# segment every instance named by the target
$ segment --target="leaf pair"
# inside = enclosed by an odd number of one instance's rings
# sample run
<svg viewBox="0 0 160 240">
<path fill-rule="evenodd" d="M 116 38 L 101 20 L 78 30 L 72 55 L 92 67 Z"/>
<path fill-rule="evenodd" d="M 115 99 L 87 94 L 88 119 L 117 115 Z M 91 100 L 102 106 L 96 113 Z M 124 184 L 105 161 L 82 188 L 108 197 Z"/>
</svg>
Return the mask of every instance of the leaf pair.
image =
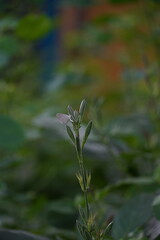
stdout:
<svg viewBox="0 0 160 240">
<path fill-rule="evenodd" d="M 77 226 L 77 228 L 80 234 L 84 240 L 92 240 L 92 236 L 91 233 L 90 233 L 85 225 L 80 223 L 81 222 L 77 220 L 76 224 Z"/>
<path fill-rule="evenodd" d="M 87 125 L 83 139 L 82 144 L 82 148 L 83 148 L 88 138 L 92 128 L 92 121 L 89 121 L 89 123 Z M 75 137 L 71 129 L 67 124 L 66 127 L 66 128 L 68 135 L 73 143 L 74 145 L 75 143 L 78 150 L 79 148 L 79 143 L 77 139 Z"/>
<path fill-rule="evenodd" d="M 80 111 L 74 110 L 73 109 L 69 104 L 68 109 L 68 113 L 71 119 L 71 122 L 75 125 L 79 123 L 80 125 L 84 114 L 86 105 L 86 101 L 84 100 L 83 99 L 80 105 L 79 110 Z"/>
</svg>

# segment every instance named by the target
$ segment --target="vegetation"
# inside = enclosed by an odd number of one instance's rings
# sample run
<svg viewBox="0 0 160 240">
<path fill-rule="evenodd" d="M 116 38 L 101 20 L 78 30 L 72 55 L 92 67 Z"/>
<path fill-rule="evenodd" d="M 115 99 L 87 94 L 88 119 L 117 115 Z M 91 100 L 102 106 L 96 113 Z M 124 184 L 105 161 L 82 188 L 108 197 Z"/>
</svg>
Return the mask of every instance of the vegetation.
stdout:
<svg viewBox="0 0 160 240">
<path fill-rule="evenodd" d="M 70 240 L 74 239 L 91 240 L 143 240 L 160 238 L 160 198 L 159 194 L 160 182 L 160 96 L 159 67 L 160 63 L 159 28 L 159 14 L 160 2 L 156 0 L 141 0 L 133 1 L 129 0 L 81 1 L 62 1 L 57 8 L 67 9 L 72 8 L 87 11 L 109 4 L 113 12 L 103 11 L 80 24 L 80 28 L 68 33 L 65 37 L 63 45 L 58 48 L 65 48 L 65 53 L 61 61 L 57 58 L 58 40 L 51 49 L 47 50 L 44 43 L 63 27 L 62 17 L 59 12 L 52 16 L 43 10 L 45 1 L 29 0 L 19 1 L 15 0 L 9 1 L 0 0 L 0 149 L 0 239 L 27 240 Z M 57 115 L 58 119 L 65 124 L 61 125 L 56 118 L 57 112 L 64 112 L 68 104 L 73 105 L 68 107 L 68 113 Z M 73 111 L 84 97 L 79 110 Z M 76 151 L 79 165 L 75 159 L 75 153 L 73 145 Z M 87 103 L 87 114 L 83 114 Z M 78 181 L 82 191 L 81 195 Z M 49 55 L 53 52 L 54 56 Z"/>
</svg>

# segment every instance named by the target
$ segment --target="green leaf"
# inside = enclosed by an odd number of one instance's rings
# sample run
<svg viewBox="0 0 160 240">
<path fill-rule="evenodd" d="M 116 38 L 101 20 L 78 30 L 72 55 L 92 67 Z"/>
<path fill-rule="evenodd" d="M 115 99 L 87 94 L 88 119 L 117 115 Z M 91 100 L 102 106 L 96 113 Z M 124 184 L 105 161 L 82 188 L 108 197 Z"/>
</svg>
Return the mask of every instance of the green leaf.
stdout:
<svg viewBox="0 0 160 240">
<path fill-rule="evenodd" d="M 100 15 L 99 15 L 94 18 L 93 17 L 92 23 L 97 24 L 95 25 L 100 25 L 100 26 L 104 24 L 112 22 L 115 18 L 116 20 L 116 15 L 112 14 L 102 14 Z"/>
<path fill-rule="evenodd" d="M 76 109 L 74 112 L 74 116 L 76 123 L 78 121 L 79 115 L 78 111 Z"/>
<path fill-rule="evenodd" d="M 83 148 L 85 144 L 91 131 L 92 125 L 92 121 L 89 121 L 88 125 L 87 125 L 85 133 L 82 144 L 82 146 Z"/>
<path fill-rule="evenodd" d="M 0 39 L 0 68 L 2 68 L 6 66 L 9 62 L 12 56 L 14 56 L 19 50 L 19 43 L 16 38 L 9 36 L 1 36 Z"/>
<path fill-rule="evenodd" d="M 114 220 L 113 229 L 112 233 L 115 240 L 119 240 L 125 237 L 130 233 L 134 231 L 141 226 L 151 217 L 152 211 L 152 207 L 151 207 L 153 199 L 153 196 L 148 194 L 142 194 L 144 195 L 139 195 L 129 200 L 120 210 L 116 216 Z"/>
<path fill-rule="evenodd" d="M 53 237 L 52 239 L 57 239 L 61 240 L 59 239 L 63 240 L 61 239 L 65 240 L 63 239 L 68 240 L 75 240 L 77 236 L 78 235 L 74 234 L 76 233 L 70 230 L 67 230 L 62 228 L 58 228 L 54 227 L 53 229 L 52 227 L 52 231 L 51 233 Z M 58 235 L 58 239 L 57 237 Z"/>
<path fill-rule="evenodd" d="M 13 119 L 7 116 L 1 115 L 0 116 L 0 148 L 5 149 L 14 149 L 20 146 L 24 141 L 24 139 L 25 139 L 23 130 L 20 124 Z"/>
<path fill-rule="evenodd" d="M 19 43 L 14 37 L 8 36 L 1 36 L 0 41 L 0 52 L 7 55 L 8 56 L 13 56 L 19 49 Z"/>
<path fill-rule="evenodd" d="M 12 240 L 10 239 L 15 240 L 49 240 L 48 238 L 42 237 L 29 233 L 22 231 L 13 230 L 9 230 L 1 229 L 0 232 L 0 239 L 7 240 Z"/>
<path fill-rule="evenodd" d="M 81 115 L 81 119 L 83 116 L 85 111 L 86 103 L 85 99 L 83 100 L 82 101 L 80 105 L 79 112 L 79 114 Z"/>
<path fill-rule="evenodd" d="M 74 110 L 73 109 L 69 104 L 68 109 L 68 113 L 74 120 Z"/>
<path fill-rule="evenodd" d="M 113 35 L 110 33 L 106 32 L 102 32 L 98 34 L 97 38 L 97 42 L 102 43 L 102 44 L 105 43 L 109 42 L 113 40 Z"/>
<path fill-rule="evenodd" d="M 16 34 L 19 35 L 17 36 L 25 40 L 30 40 L 28 41 L 36 40 L 44 36 L 53 28 L 52 23 L 52 22 L 47 16 L 43 15 L 40 15 L 32 14 L 24 17 L 19 23 L 16 30 Z"/>
<path fill-rule="evenodd" d="M 12 30 L 15 29 L 16 25 L 17 27 L 18 20 L 15 18 L 11 16 L 6 16 L 8 17 L 1 18 L 0 21 L 0 31 L 3 32 L 8 30 Z"/>
<path fill-rule="evenodd" d="M 75 140 L 74 135 L 70 127 L 68 125 L 66 126 L 67 132 L 70 138 L 73 143 L 74 144 L 75 144 Z"/>
<path fill-rule="evenodd" d="M 154 200 L 152 206 L 153 208 L 153 212 L 155 216 L 159 221 L 160 219 L 160 195 L 158 195 Z"/>
<path fill-rule="evenodd" d="M 9 54 L 7 54 L 0 52 L 0 69 L 7 65 L 9 63 L 10 59 L 11 58 L 7 55 Z"/>
<path fill-rule="evenodd" d="M 51 211 L 55 213 L 63 214 L 68 215 L 74 214 L 74 210 L 75 210 L 72 202 L 71 199 L 61 199 L 63 200 L 59 200 L 51 202 L 49 206 L 49 210 L 51 213 Z"/>
<path fill-rule="evenodd" d="M 82 237 L 83 238 L 85 239 L 85 236 L 83 231 L 82 224 L 81 225 L 80 221 L 77 220 L 76 223 L 77 229 L 80 234 Z"/>
<path fill-rule="evenodd" d="M 97 200 L 100 200 L 104 198 L 109 194 L 113 192 L 121 191 L 122 192 L 127 192 L 127 189 L 131 189 L 131 187 L 135 187 L 136 191 L 142 191 L 142 188 L 144 192 L 150 191 L 153 191 L 159 189 L 159 183 L 157 183 L 153 178 L 145 177 L 147 178 L 141 177 L 139 178 L 129 178 L 116 182 L 118 183 L 112 184 L 110 185 L 98 191 L 97 191 L 95 196 Z"/>
<path fill-rule="evenodd" d="M 82 223 L 86 223 L 86 214 L 84 210 L 84 208 L 80 207 L 79 208 L 79 213 L 81 220 L 82 221 L 84 222 Z"/>
</svg>

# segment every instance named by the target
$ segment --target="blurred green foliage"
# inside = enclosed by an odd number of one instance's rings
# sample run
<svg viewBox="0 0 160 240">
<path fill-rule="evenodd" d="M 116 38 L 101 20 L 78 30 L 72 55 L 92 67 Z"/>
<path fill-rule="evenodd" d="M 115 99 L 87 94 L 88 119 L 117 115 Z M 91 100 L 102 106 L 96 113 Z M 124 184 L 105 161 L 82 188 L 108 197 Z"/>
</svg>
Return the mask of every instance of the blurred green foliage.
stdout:
<svg viewBox="0 0 160 240">
<path fill-rule="evenodd" d="M 40 38 L 44 36 L 50 31 L 51 31 L 52 27 L 51 20 L 45 16 L 41 15 L 36 15 L 30 14 L 32 15 L 28 15 L 21 20 L 18 25 L 16 31 L 17 36 L 22 39 L 32 41 Z"/>
<path fill-rule="evenodd" d="M 75 228 L 75 221 L 77 217 L 79 204 L 83 203 L 75 173 L 78 169 L 74 151 L 65 133 L 65 128 L 56 121 L 55 116 L 56 112 L 64 112 L 67 105 L 71 104 L 76 107 L 84 96 L 88 101 L 88 114 L 85 120 L 93 118 L 94 128 L 85 150 L 85 161 L 93 176 L 90 194 L 90 202 L 96 201 L 97 214 L 108 222 L 116 220 L 111 232 L 113 239 L 145 240 L 149 238 L 147 234 L 156 240 L 160 233 L 152 229 L 156 226 L 160 227 L 160 205 L 159 201 L 160 167 L 160 128 L 159 121 L 160 117 L 159 66 L 160 62 L 159 27 L 159 14 L 160 2 L 151 0 L 130 1 L 110 0 L 104 2 L 120 7 L 126 4 L 135 4 L 135 8 L 121 13 L 103 13 L 84 23 L 82 27 L 71 33 L 66 38 L 64 43 L 67 53 L 53 71 L 53 78 L 48 85 L 40 82 L 41 69 L 42 65 L 35 47 L 36 43 L 62 24 L 61 17 L 52 19 L 45 15 L 42 11 L 41 5 L 43 1 L 20 1 L 16 0 L 8 1 L 0 0 L 0 19 L 0 150 L 1 154 L 0 163 L 0 227 L 8 229 L 20 229 L 57 240 L 78 238 Z M 106 88 L 107 83 L 114 80 L 107 79 L 96 64 L 92 64 L 92 59 L 97 59 L 110 61 L 115 60 L 121 64 L 122 74 L 120 84 L 112 82 L 115 87 L 110 90 Z M 84 8 L 101 3 L 96 1 L 64 1 L 59 7 L 77 5 Z M 115 56 L 112 52 L 111 44 L 122 42 L 124 46 Z M 0 237 L 14 239 L 17 232 L 0 232 Z M 36 238 L 20 232 L 19 239 L 30 240 Z M 153 217 L 156 221 L 151 228 L 150 223 Z M 97 90 L 102 83 L 101 92 Z M 104 77 L 106 85 L 101 81 Z"/>
</svg>

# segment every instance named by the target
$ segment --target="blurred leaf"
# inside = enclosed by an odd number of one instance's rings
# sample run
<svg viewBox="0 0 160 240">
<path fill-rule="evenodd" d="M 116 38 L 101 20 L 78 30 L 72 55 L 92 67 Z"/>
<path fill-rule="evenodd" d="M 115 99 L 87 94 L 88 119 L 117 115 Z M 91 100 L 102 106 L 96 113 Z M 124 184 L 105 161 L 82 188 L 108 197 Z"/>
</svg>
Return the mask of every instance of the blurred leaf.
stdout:
<svg viewBox="0 0 160 240">
<path fill-rule="evenodd" d="M 125 237 L 130 233 L 134 231 L 141 226 L 150 218 L 152 213 L 152 209 L 151 205 L 153 200 L 153 196 L 152 195 L 142 194 L 144 195 L 139 195 L 129 200 L 120 210 L 116 216 L 114 220 L 113 229 L 112 233 L 115 240 L 118 240 Z"/>
<path fill-rule="evenodd" d="M 153 187 L 157 188 L 157 189 L 159 188 L 159 184 L 155 182 L 153 178 L 146 178 L 140 177 L 142 178 L 131 178 L 125 179 L 120 181 L 115 184 L 110 185 L 105 188 L 101 190 L 97 191 L 96 196 L 97 199 L 101 199 L 107 196 L 110 193 L 119 190 L 122 192 L 122 191 L 126 191 L 127 188 L 131 188 L 133 186 L 137 187 L 142 186 L 143 188 L 147 187 L 152 189 L 153 192 Z"/>
<path fill-rule="evenodd" d="M 0 181 L 0 196 L 2 199 L 3 194 L 4 196 L 6 192 L 6 187 L 5 183 Z"/>
<path fill-rule="evenodd" d="M 19 164 L 21 162 L 20 159 L 12 157 L 4 157 L 6 158 L 1 158 L 0 161 L 0 169 L 2 170 L 3 169 L 10 168 L 14 166 Z"/>
<path fill-rule="evenodd" d="M 74 226 L 75 222 L 75 211 L 72 200 L 70 199 L 62 199 L 50 203 L 48 210 L 48 215 L 49 223 L 53 226 L 60 228 L 66 229 L 67 230 Z"/>
<path fill-rule="evenodd" d="M 7 65 L 10 59 L 10 57 L 4 53 L 0 52 L 0 68 L 1 68 Z"/>
<path fill-rule="evenodd" d="M 24 138 L 25 139 L 23 130 L 20 124 L 18 123 L 13 119 L 7 116 L 1 115 L 0 116 L 0 148 L 9 149 L 13 149 L 18 147 L 24 142 Z"/>
<path fill-rule="evenodd" d="M 156 218 L 160 220 L 160 195 L 159 195 L 154 199 L 153 203 L 152 207 L 153 205 L 153 211 Z"/>
<path fill-rule="evenodd" d="M 47 238 L 38 236 L 28 233 L 27 233 L 23 231 L 13 230 L 9 230 L 1 229 L 0 232 L 0 239 L 3 240 L 12 240 L 10 239 L 15 240 L 50 240 Z"/>
<path fill-rule="evenodd" d="M 53 236 L 53 239 L 58 236 L 59 237 L 55 239 L 62 239 L 60 238 L 64 239 L 69 240 L 74 240 L 76 239 L 76 235 L 75 232 L 70 231 L 65 229 L 61 229 L 63 228 L 59 229 L 54 227 L 55 228 L 50 229 L 50 235 Z"/>
<path fill-rule="evenodd" d="M 1 36 L 0 41 L 0 55 L 1 53 L 1 52 L 7 55 L 7 56 L 11 56 L 15 54 L 18 51 L 19 47 L 19 43 L 16 38 L 9 36 Z"/>
<path fill-rule="evenodd" d="M 95 17 L 92 21 L 92 23 L 97 24 L 95 25 L 99 25 L 102 26 L 100 25 L 105 24 L 109 22 L 114 20 L 116 17 L 116 15 L 114 14 L 102 14 L 100 15 Z"/>
<path fill-rule="evenodd" d="M 139 115 L 137 114 L 138 115 L 120 116 L 118 117 L 109 122 L 106 129 L 107 133 L 108 134 L 112 136 L 121 138 L 122 139 L 128 143 L 133 146 L 135 146 L 139 143 L 145 144 L 144 143 L 145 140 L 146 142 L 146 135 L 148 135 L 152 132 L 153 128 L 153 127 L 152 123 L 148 117 L 148 116 Z"/>
<path fill-rule="evenodd" d="M 154 179 L 158 182 L 160 183 L 160 166 L 157 166 L 154 173 Z M 158 150 L 158 154 L 159 156 L 159 152 Z"/>
<path fill-rule="evenodd" d="M 17 27 L 16 32 L 17 36 L 25 40 L 30 40 L 28 41 L 36 40 L 44 36 L 50 31 L 51 31 L 53 27 L 52 22 L 47 16 L 43 15 L 30 14 L 30 15 L 25 16 L 19 23 Z"/>
<path fill-rule="evenodd" d="M 18 20 L 12 17 L 5 17 L 7 18 L 0 19 L 0 31 L 4 31 L 13 29 L 17 26 Z"/>
<path fill-rule="evenodd" d="M 111 33 L 105 32 L 100 33 L 97 37 L 97 41 L 100 43 L 107 43 L 112 40 L 113 40 L 113 35 Z"/>
<path fill-rule="evenodd" d="M 90 47 L 96 46 L 98 45 L 99 47 L 103 46 L 103 44 L 107 43 L 113 40 L 114 36 L 112 32 L 108 30 L 107 31 L 103 31 L 105 30 L 100 28 L 102 27 L 97 26 L 97 24 L 93 25 L 92 25 L 86 28 L 86 35 L 84 39 L 81 44 L 82 46 L 82 43 L 87 46 Z M 88 40 L 89 38 L 89 42 Z M 84 44 L 83 42 L 84 40 Z"/>
<path fill-rule="evenodd" d="M 63 199 L 61 200 L 60 200 L 52 202 L 51 203 L 49 207 L 49 210 L 54 212 L 66 214 L 72 214 L 74 213 L 74 209 L 72 201 L 69 199 Z"/>
</svg>

